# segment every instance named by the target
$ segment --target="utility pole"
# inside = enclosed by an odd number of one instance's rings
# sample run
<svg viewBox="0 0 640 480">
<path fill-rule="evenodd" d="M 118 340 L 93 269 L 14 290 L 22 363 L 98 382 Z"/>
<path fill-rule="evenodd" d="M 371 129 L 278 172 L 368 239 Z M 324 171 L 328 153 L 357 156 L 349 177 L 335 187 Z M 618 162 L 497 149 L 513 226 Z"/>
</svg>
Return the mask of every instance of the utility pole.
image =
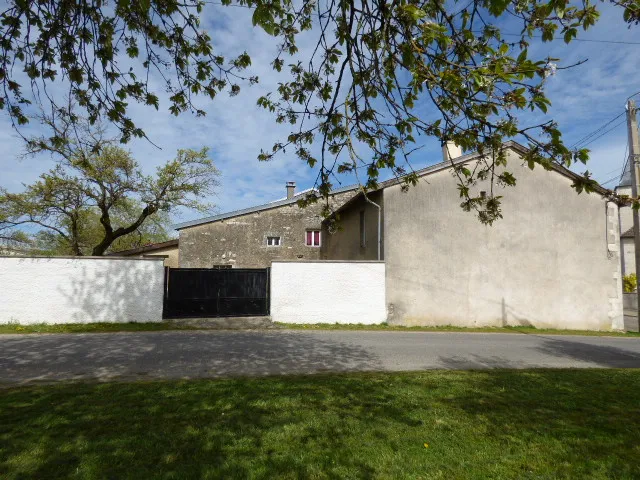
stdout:
<svg viewBox="0 0 640 480">
<path fill-rule="evenodd" d="M 640 160 L 640 143 L 638 131 L 637 114 L 637 109 L 634 100 L 628 100 L 627 107 L 627 118 L 630 155 L 629 160 L 632 184 L 632 195 L 634 199 L 638 199 L 640 176 L 639 168 Z M 636 276 L 640 278 L 640 213 L 639 209 L 633 208 L 634 247 L 635 253 L 635 266 Z M 636 286 L 636 293 L 639 301 L 638 306 L 637 321 L 640 330 L 640 287 Z"/>
</svg>

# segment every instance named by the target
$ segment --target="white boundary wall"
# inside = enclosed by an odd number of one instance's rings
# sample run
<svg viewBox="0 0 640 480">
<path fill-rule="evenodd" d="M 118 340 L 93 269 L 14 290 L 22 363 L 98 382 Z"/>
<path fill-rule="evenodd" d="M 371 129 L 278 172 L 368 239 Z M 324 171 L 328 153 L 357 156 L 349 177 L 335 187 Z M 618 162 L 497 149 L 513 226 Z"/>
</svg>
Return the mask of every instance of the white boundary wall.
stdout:
<svg viewBox="0 0 640 480">
<path fill-rule="evenodd" d="M 0 257 L 0 323 L 16 322 L 22 324 L 49 323 L 47 324 L 110 322 L 162 322 L 162 314 L 164 279 L 163 258 L 151 259 L 105 257 Z"/>
<path fill-rule="evenodd" d="M 385 264 L 381 262 L 342 262 L 328 261 L 306 262 L 282 262 L 272 262 L 271 279 L 271 316 L 274 322 L 311 324 L 320 323 L 348 323 L 377 324 L 386 322 L 385 282 Z"/>
</svg>

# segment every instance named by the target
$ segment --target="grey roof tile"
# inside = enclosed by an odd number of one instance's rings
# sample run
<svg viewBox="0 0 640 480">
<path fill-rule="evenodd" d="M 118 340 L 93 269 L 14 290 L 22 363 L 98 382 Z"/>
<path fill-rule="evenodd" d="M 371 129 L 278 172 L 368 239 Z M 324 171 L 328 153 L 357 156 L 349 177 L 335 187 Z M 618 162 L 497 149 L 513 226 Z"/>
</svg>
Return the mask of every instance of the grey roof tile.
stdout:
<svg viewBox="0 0 640 480">
<path fill-rule="evenodd" d="M 173 226 L 174 230 L 178 230 L 204 224 L 224 220 L 230 218 L 253 213 L 271 209 L 296 203 L 299 200 L 312 190 L 307 188 L 290 199 L 283 199 L 256 206 L 224 213 L 191 221 L 180 223 Z M 357 189 L 358 185 L 349 185 L 351 186 L 342 187 L 331 191 L 332 195 L 346 192 Z"/>
</svg>

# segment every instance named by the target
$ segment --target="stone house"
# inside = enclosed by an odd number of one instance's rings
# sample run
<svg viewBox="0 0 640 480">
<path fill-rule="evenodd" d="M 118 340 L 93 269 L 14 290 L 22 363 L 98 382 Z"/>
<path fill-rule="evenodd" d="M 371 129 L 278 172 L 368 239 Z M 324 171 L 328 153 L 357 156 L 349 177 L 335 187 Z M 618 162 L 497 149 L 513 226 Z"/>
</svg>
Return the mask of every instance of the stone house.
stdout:
<svg viewBox="0 0 640 480">
<path fill-rule="evenodd" d="M 517 177 L 517 186 L 501 190 L 503 217 L 490 226 L 482 224 L 474 214 L 462 211 L 450 160 L 418 171 L 419 183 L 405 192 L 397 179 L 382 183 L 378 189 L 367 194 L 369 202 L 361 192 L 336 211 L 341 229 L 334 229 L 329 221 L 324 223 L 321 257 L 329 260 L 385 260 L 387 320 L 392 324 L 482 326 L 530 325 L 538 327 L 605 330 L 623 328 L 622 294 L 618 215 L 618 205 L 608 199 L 606 190 L 578 195 L 571 185 L 577 174 L 557 165 L 549 172 L 540 167 L 531 170 L 520 160 L 527 148 L 510 141 L 506 146 L 509 170 Z M 481 158 L 477 153 L 455 157 L 454 164 L 472 164 Z M 476 195 L 489 187 L 478 181 Z"/>
<path fill-rule="evenodd" d="M 164 267 L 179 268 L 179 239 L 174 239 L 165 242 L 161 242 L 147 245 L 137 248 L 110 253 L 109 256 L 128 257 L 139 257 L 141 258 L 160 257 L 164 258 Z"/>
<path fill-rule="evenodd" d="M 287 182 L 287 198 L 265 204 L 179 224 L 174 227 L 179 233 L 180 268 L 257 268 L 270 267 L 272 260 L 316 260 L 320 258 L 320 249 L 323 241 L 321 212 L 322 208 L 322 200 L 301 209 L 297 202 L 311 191 L 307 190 L 296 194 L 294 182 Z M 349 186 L 332 191 L 329 201 L 332 209 L 339 207 L 356 193 L 357 186 Z"/>
<path fill-rule="evenodd" d="M 621 251 L 622 275 L 624 276 L 635 273 L 635 245 L 633 229 L 633 212 L 631 206 L 622 206 L 619 210 L 620 246 Z M 628 161 L 619 184 L 615 189 L 615 192 L 620 195 L 632 196 L 631 174 Z"/>
<path fill-rule="evenodd" d="M 622 277 L 635 273 L 635 243 L 633 225 L 622 231 L 620 239 L 622 270 Z M 625 207 L 621 207 L 621 224 L 622 222 L 622 212 Z M 633 222 L 631 219 L 631 225 Z"/>
</svg>

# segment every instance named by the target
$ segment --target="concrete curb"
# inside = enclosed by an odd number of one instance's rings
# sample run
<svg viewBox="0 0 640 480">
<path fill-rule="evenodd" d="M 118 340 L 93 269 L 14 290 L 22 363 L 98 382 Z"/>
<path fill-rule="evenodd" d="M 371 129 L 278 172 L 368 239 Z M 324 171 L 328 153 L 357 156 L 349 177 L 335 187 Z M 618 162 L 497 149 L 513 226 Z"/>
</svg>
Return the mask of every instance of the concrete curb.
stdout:
<svg viewBox="0 0 640 480">
<path fill-rule="evenodd" d="M 247 329 L 278 329 L 282 327 L 274 324 L 270 316 L 259 316 L 257 317 L 230 317 L 208 318 L 197 318 L 171 319 L 170 322 L 179 325 L 186 325 L 206 329 L 242 330 Z"/>
</svg>

